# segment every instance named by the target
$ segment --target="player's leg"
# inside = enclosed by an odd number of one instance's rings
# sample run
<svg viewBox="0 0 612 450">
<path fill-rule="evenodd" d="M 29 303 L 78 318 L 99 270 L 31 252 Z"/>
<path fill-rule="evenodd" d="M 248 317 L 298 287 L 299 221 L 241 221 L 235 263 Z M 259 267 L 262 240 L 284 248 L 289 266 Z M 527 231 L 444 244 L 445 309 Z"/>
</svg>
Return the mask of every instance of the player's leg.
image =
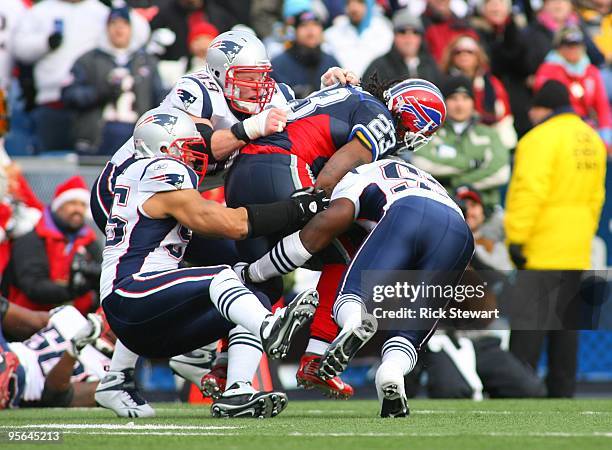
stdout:
<svg viewBox="0 0 612 450">
<path fill-rule="evenodd" d="M 10 407 L 17 407 L 25 384 L 25 373 L 24 368 L 20 365 L 18 357 L 14 353 L 10 351 L 9 345 L 4 336 L 2 330 L 2 320 L 5 313 L 8 309 L 8 303 L 3 298 L 0 302 L 0 410 Z"/>
<path fill-rule="evenodd" d="M 413 250 L 405 253 L 406 259 L 403 265 L 396 268 L 422 271 L 423 283 L 428 284 L 433 282 L 443 285 L 454 285 L 458 283 L 473 254 L 473 237 L 464 220 L 453 210 L 432 200 L 426 199 L 412 199 L 401 206 L 401 214 L 406 214 L 414 220 L 408 221 L 404 220 L 405 239 L 404 248 Z M 400 417 L 408 415 L 408 410 L 404 382 L 404 376 L 413 370 L 418 360 L 418 354 L 435 330 L 438 319 L 427 316 L 419 316 L 407 323 L 406 329 L 391 332 L 382 349 L 382 363 L 376 373 L 376 385 L 381 405 L 381 417 Z M 411 300 L 411 308 L 418 312 L 422 309 L 440 305 L 440 300 L 418 296 Z"/>
</svg>

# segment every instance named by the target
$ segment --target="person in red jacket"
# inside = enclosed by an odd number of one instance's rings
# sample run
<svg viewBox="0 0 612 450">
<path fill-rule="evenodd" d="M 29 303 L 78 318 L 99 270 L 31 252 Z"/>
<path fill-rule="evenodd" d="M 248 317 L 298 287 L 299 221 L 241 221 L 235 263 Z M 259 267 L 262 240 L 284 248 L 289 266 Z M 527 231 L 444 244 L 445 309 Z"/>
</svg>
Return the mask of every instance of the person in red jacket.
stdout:
<svg viewBox="0 0 612 450">
<path fill-rule="evenodd" d="M 94 231 L 85 224 L 85 216 L 88 206 L 90 191 L 81 177 L 75 175 L 58 186 L 51 204 L 46 207 L 41 218 L 33 231 L 14 240 L 11 257 L 7 271 L 8 285 L 8 297 L 11 302 L 35 310 L 49 310 L 58 305 L 71 303 L 83 314 L 95 309 L 95 294 L 100 272 L 101 253 Z"/>
<path fill-rule="evenodd" d="M 585 37 L 579 27 L 571 26 L 562 29 L 556 34 L 554 42 L 555 48 L 546 57 L 544 62 L 537 70 L 535 80 L 534 89 L 536 93 L 544 83 L 551 79 L 559 81 L 565 85 L 569 91 L 571 104 L 576 113 L 598 130 L 600 136 L 605 142 L 609 152 L 612 148 L 612 114 L 605 87 L 599 69 L 590 63 L 586 54 Z"/>
</svg>

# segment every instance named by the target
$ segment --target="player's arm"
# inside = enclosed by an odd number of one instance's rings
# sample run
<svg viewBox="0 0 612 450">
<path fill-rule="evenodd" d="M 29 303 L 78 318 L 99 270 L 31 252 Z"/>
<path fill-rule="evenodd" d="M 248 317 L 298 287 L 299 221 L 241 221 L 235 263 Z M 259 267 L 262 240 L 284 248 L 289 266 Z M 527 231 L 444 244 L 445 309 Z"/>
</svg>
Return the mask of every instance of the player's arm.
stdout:
<svg viewBox="0 0 612 450">
<path fill-rule="evenodd" d="M 225 160 L 233 153 L 241 148 L 252 140 L 283 130 L 287 121 L 287 111 L 277 108 L 271 108 L 266 110 L 232 126 L 231 129 L 213 130 L 211 121 L 208 119 L 190 115 L 210 151 L 209 156 L 213 156 L 209 164 Z"/>
<path fill-rule="evenodd" d="M 236 240 L 278 233 L 288 233 L 303 225 L 317 213 L 323 210 L 327 204 L 323 193 L 301 191 L 299 196 L 290 199 L 268 204 L 253 205 L 237 208 L 227 208 L 215 202 L 203 199 L 196 189 L 184 189 L 174 191 L 160 192 L 153 195 L 143 205 L 144 212 L 152 218 L 160 218 L 174 217 L 178 222 L 199 234 Z"/>
<path fill-rule="evenodd" d="M 338 182 L 351 170 L 361 165 L 372 162 L 372 151 L 366 147 L 358 137 L 355 137 L 339 149 L 326 163 L 317 177 L 315 187 L 323 189 L 330 194 Z"/>
<path fill-rule="evenodd" d="M 71 380 L 77 358 L 65 351 L 58 362 L 47 375 L 41 399 L 43 406 L 50 407 L 91 407 L 96 406 L 94 395 L 98 382 L 84 382 L 72 383 Z"/>
<path fill-rule="evenodd" d="M 0 296 L 0 316 L 2 323 L 0 328 L 10 333 L 14 337 L 18 339 L 25 339 L 45 327 L 49 320 L 49 313 L 46 311 L 34 311 L 10 302 L 5 298 Z"/>
<path fill-rule="evenodd" d="M 355 205 L 349 200 L 345 198 L 339 198 L 331 202 L 329 208 L 316 216 L 300 231 L 294 233 L 282 239 L 271 251 L 255 262 L 246 267 L 246 274 L 242 274 L 246 280 L 254 282 L 262 282 L 274 277 L 288 273 L 303 265 L 316 253 L 327 247 L 333 239 L 348 229 L 354 221 Z"/>
</svg>

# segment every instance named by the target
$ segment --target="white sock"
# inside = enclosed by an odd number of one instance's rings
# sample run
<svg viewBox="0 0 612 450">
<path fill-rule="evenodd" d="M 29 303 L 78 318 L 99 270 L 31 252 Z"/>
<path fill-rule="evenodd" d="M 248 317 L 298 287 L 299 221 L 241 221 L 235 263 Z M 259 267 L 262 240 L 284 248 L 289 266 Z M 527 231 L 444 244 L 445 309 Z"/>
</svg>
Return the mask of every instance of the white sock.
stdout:
<svg viewBox="0 0 612 450">
<path fill-rule="evenodd" d="M 117 339 L 111 361 L 109 371 L 121 371 L 125 369 L 134 369 L 138 358 L 138 355 L 127 348 L 121 341 Z"/>
<path fill-rule="evenodd" d="M 319 355 L 323 355 L 329 346 L 329 343 L 315 338 L 310 337 L 305 353 L 307 353 Z"/>
<path fill-rule="evenodd" d="M 229 269 L 225 269 L 215 276 L 210 285 L 209 291 L 211 300 L 222 316 L 231 322 L 237 325 L 241 325 L 254 335 L 259 337 L 261 325 L 264 320 L 270 313 L 261 303 L 257 297 L 242 284 L 233 270 Z"/>
<path fill-rule="evenodd" d="M 352 329 L 358 326 L 362 323 L 362 317 L 365 312 L 365 309 L 362 300 L 356 295 L 349 294 L 340 296 L 334 303 L 332 314 L 336 322 L 342 329 L 342 331 Z"/>
<path fill-rule="evenodd" d="M 412 343 L 407 338 L 397 336 L 389 339 L 385 342 L 382 348 L 382 361 L 381 368 L 386 364 L 397 367 L 401 370 L 404 376 L 413 370 L 418 360 L 418 355 L 416 350 Z"/>
<path fill-rule="evenodd" d="M 244 327 L 237 326 L 229 332 L 228 360 L 227 379 L 226 387 L 230 388 L 236 381 L 248 382 L 252 382 L 260 362 L 263 351 L 259 337 L 249 333 Z"/>
</svg>

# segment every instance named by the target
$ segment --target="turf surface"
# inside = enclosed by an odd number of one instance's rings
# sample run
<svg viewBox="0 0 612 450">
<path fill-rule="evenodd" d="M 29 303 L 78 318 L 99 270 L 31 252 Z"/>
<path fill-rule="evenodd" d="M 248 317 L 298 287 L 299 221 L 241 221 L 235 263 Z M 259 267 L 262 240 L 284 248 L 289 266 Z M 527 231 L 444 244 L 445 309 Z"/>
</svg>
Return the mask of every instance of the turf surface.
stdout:
<svg viewBox="0 0 612 450">
<path fill-rule="evenodd" d="M 207 408 L 172 403 L 156 404 L 158 417 L 151 419 L 119 419 L 103 409 L 27 409 L 0 411 L 0 447 L 22 449 L 140 449 L 147 450 L 220 449 L 267 449 L 349 450 L 368 449 L 461 449 L 465 448 L 492 449 L 570 449 L 612 448 L 612 400 L 489 400 L 482 402 L 463 401 L 415 400 L 410 401 L 411 415 L 408 419 L 377 419 L 377 401 L 293 401 L 278 418 L 262 420 L 243 420 L 212 419 Z M 63 442 L 54 444 L 32 443 L 7 443 L 7 432 L 12 431 L 35 430 L 63 430 Z"/>
</svg>

